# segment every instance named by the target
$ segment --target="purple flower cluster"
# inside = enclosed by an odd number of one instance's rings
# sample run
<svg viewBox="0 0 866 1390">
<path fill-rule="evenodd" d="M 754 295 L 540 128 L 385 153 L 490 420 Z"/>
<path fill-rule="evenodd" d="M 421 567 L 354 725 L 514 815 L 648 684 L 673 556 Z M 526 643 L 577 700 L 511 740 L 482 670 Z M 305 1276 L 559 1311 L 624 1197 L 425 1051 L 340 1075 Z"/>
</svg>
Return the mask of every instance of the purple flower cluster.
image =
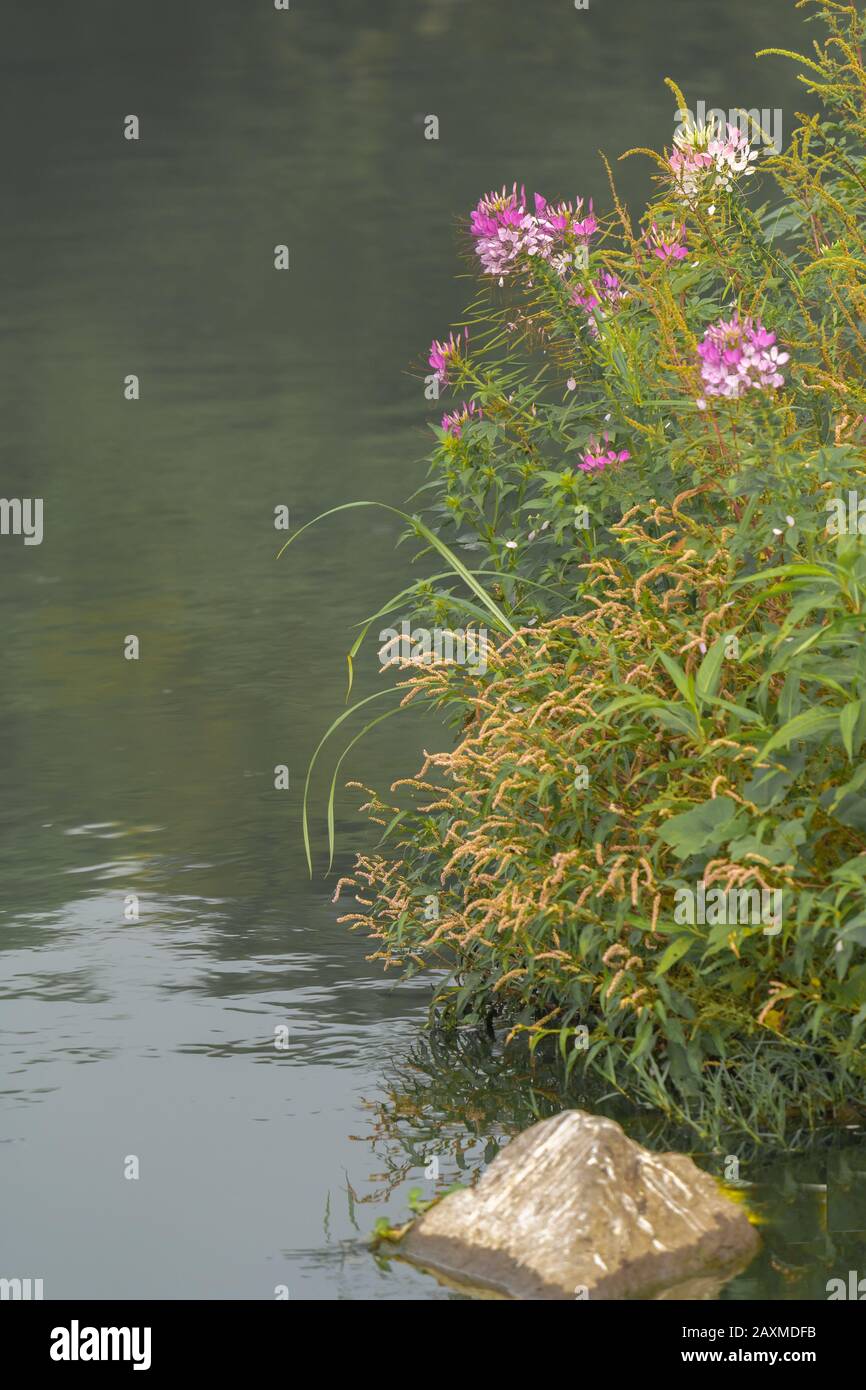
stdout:
<svg viewBox="0 0 866 1390">
<path fill-rule="evenodd" d="M 701 361 L 701 372 L 705 395 L 737 399 L 753 389 L 770 390 L 783 386 L 785 380 L 781 368 L 789 359 L 789 354 L 778 349 L 775 333 L 766 330 L 760 320 L 747 317 L 741 321 L 735 313 L 730 320 L 720 320 L 707 328 L 697 350 Z M 697 403 L 700 409 L 706 408 L 706 400 L 700 399 Z"/>
<path fill-rule="evenodd" d="M 644 240 L 651 254 L 665 262 L 672 261 L 681 261 L 687 257 L 688 251 L 685 226 L 673 224 L 669 229 L 660 229 L 654 221 L 644 234 Z"/>
<path fill-rule="evenodd" d="M 464 403 L 461 409 L 444 415 L 441 422 L 441 427 L 455 439 L 461 439 L 463 426 L 471 421 L 483 418 L 483 411 L 480 407 L 476 407 L 476 403 L 473 399 L 468 405 Z"/>
<path fill-rule="evenodd" d="M 485 271 L 502 281 L 522 256 L 538 256 L 551 265 L 561 277 L 576 265 L 585 265 L 590 239 L 598 228 L 591 199 L 585 216 L 583 199 L 577 199 L 575 204 L 563 202 L 553 206 L 538 192 L 534 195 L 532 212 L 528 209 L 525 187 L 515 185 L 510 193 L 504 188 L 483 197 L 471 215 L 470 224 L 477 254 Z"/>
<path fill-rule="evenodd" d="M 461 346 L 464 347 L 468 341 L 468 330 L 464 329 L 462 336 L 458 333 L 457 338 L 452 331 L 447 340 L 443 341 L 433 340 L 430 350 L 428 361 L 440 383 L 444 385 L 448 385 L 448 371 L 452 361 L 459 359 L 461 352 Z"/>
<path fill-rule="evenodd" d="M 594 436 L 590 436 L 585 452 L 581 454 L 578 468 L 585 472 L 596 472 L 626 461 L 631 458 L 629 450 L 623 449 L 618 451 L 610 447 L 610 436 L 606 431 L 602 442 Z"/>
</svg>

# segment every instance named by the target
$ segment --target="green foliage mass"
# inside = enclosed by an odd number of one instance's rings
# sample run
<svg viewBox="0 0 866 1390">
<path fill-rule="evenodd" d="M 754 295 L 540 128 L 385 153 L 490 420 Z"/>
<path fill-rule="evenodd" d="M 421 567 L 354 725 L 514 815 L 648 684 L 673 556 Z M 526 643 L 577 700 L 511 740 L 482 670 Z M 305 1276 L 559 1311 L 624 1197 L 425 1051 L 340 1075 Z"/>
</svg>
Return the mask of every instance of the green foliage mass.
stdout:
<svg viewBox="0 0 866 1390">
<path fill-rule="evenodd" d="M 866 156 L 864 16 L 854 8 L 817 0 L 808 9 L 825 28 L 809 55 L 793 55 L 815 110 L 801 116 L 783 152 L 763 152 L 758 175 L 683 198 L 660 154 L 657 194 L 636 227 L 616 194 L 591 250 L 583 290 L 614 274 L 626 297 L 590 317 L 544 258 L 527 256 L 503 284 L 486 274 L 465 321 L 470 336 L 449 363 L 448 387 L 477 406 L 460 431 L 436 427 L 423 537 L 435 531 L 451 577 L 414 583 L 392 605 L 415 622 L 493 626 L 487 671 L 407 660 L 408 697 L 445 708 L 458 731 L 454 749 L 430 757 L 393 806 L 374 792 L 368 809 L 387 831 L 383 850 L 360 858 L 350 881 L 360 901 L 350 920 L 371 932 L 387 965 L 436 969 L 440 1017 L 466 1023 L 497 1019 L 622 1091 L 710 1134 L 733 1127 L 761 1139 L 820 1122 L 863 1095 L 866 1055 L 866 541 L 858 526 L 858 490 L 866 497 Z M 760 319 L 789 355 L 783 387 L 728 398 L 706 394 L 697 347 L 707 326 L 735 315 Z M 689 254 L 681 260 L 652 254 L 652 226 L 683 230 Z M 731 898 L 782 904 L 779 919 L 730 913 Z M 593 472 L 578 466 L 599 442 L 629 458 Z M 700 883 L 718 896 L 699 921 L 679 908 Z M 465 551 L 473 583 L 450 560 Z"/>
</svg>

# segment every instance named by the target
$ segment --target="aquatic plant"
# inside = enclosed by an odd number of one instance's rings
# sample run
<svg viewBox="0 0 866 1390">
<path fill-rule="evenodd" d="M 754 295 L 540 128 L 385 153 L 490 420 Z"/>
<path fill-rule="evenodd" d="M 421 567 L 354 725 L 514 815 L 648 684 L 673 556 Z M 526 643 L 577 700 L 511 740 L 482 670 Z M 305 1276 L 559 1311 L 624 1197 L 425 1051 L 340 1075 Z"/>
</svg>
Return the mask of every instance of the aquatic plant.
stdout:
<svg viewBox="0 0 866 1390">
<path fill-rule="evenodd" d="M 802 116 L 785 149 L 754 160 L 747 140 L 713 127 L 677 140 L 673 156 L 653 153 L 659 188 L 637 228 L 611 182 L 612 214 L 527 197 L 522 189 L 482 199 L 468 225 L 482 272 L 479 293 L 459 330 L 430 353 L 436 381 L 466 398 L 457 429 L 436 427 L 425 541 L 447 557 L 454 583 L 415 582 L 394 602 L 442 620 L 496 610 L 501 638 L 484 674 L 449 664 L 409 671 L 398 692 L 446 711 L 458 734 L 452 750 L 429 755 L 417 777 L 396 784 L 397 804 L 372 791 L 366 804 L 385 841 L 342 882 L 360 901 L 346 921 L 371 933 L 383 964 L 411 972 L 435 966 L 440 1019 L 482 1024 L 494 1017 L 614 1088 L 708 1134 L 737 1130 L 758 1141 L 814 1126 L 864 1092 L 866 1049 L 866 528 L 856 489 L 866 490 L 866 239 L 864 15 L 829 0 L 804 0 L 829 29 L 811 56 L 791 54 L 818 109 Z M 473 550 L 478 562 L 459 575 L 457 551 Z"/>
</svg>

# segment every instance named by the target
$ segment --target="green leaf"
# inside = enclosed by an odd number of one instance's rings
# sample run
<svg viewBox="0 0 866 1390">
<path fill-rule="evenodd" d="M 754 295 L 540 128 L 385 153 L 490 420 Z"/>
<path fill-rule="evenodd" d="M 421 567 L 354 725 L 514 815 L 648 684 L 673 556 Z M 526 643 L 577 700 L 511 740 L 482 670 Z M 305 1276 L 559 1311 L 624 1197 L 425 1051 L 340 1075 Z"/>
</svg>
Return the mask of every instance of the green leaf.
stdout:
<svg viewBox="0 0 866 1390">
<path fill-rule="evenodd" d="M 769 752 L 778 747 L 786 747 L 795 740 L 807 738 L 816 734 L 828 732 L 838 725 L 838 710 L 811 709 L 797 715 L 786 723 L 771 737 L 758 754 L 758 761 L 763 760 Z"/>
<path fill-rule="evenodd" d="M 860 790 L 866 780 L 866 764 L 861 764 L 850 780 L 836 788 L 835 795 L 828 796 L 827 807 L 832 815 L 837 808 L 846 797 L 851 796 Z"/>
<path fill-rule="evenodd" d="M 676 733 L 683 733 L 695 738 L 699 732 L 696 727 L 694 716 L 672 703 L 666 707 L 661 707 L 651 710 L 652 715 L 665 727 Z"/>
<path fill-rule="evenodd" d="M 628 1058 L 629 1063 L 633 1064 L 642 1056 L 651 1050 L 654 1040 L 654 1030 L 652 1024 L 652 1015 L 648 1013 L 643 1016 L 637 1030 L 635 1044 Z"/>
<path fill-rule="evenodd" d="M 737 805 L 729 796 L 719 796 L 694 807 L 688 811 L 674 816 L 664 823 L 659 833 L 662 840 L 672 846 L 677 857 L 684 858 L 707 851 L 714 851 L 726 840 L 736 833 L 742 823 Z"/>
<path fill-rule="evenodd" d="M 862 708 L 862 700 L 855 700 L 846 705 L 839 716 L 840 729 L 844 746 L 849 759 L 853 763 L 855 753 L 854 742 L 854 733 Z"/>
<path fill-rule="evenodd" d="M 724 657 L 725 638 L 720 637 L 714 642 L 705 655 L 696 675 L 695 686 L 697 695 L 700 700 L 715 696 L 719 685 Z"/>
<path fill-rule="evenodd" d="M 835 806 L 834 810 L 835 818 L 842 824 L 861 832 L 866 831 L 866 796 L 855 794 L 844 796 Z"/>
<path fill-rule="evenodd" d="M 668 674 L 674 682 L 679 692 L 689 705 L 694 705 L 694 685 L 692 680 L 678 664 L 669 655 L 662 651 L 658 651 L 657 653 Z"/>
<path fill-rule="evenodd" d="M 793 564 L 773 568 L 734 580 L 730 587 L 734 588 L 781 576 L 793 578 L 818 577 L 829 579 L 834 578 L 833 571 L 824 567 L 811 564 Z"/>
<path fill-rule="evenodd" d="M 838 996 L 841 1003 L 850 1008 L 862 1006 L 866 1001 L 866 964 L 861 964 L 851 971 L 842 985 L 838 988 Z"/>
</svg>

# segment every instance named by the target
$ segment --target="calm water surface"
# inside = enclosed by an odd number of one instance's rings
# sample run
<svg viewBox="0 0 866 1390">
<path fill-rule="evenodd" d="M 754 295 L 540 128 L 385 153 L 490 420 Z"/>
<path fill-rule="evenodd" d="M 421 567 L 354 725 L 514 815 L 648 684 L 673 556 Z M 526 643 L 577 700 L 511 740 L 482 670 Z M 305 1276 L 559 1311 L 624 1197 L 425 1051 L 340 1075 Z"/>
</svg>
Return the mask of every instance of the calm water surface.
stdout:
<svg viewBox="0 0 866 1390">
<path fill-rule="evenodd" d="M 371 511 L 336 518 L 276 563 L 275 506 L 289 505 L 294 524 L 356 496 L 401 504 L 423 480 L 428 407 L 414 369 L 469 296 L 455 252 L 456 218 L 488 187 L 518 178 L 553 195 L 607 197 L 597 152 L 671 139 L 670 73 L 711 104 L 793 108 L 801 94 L 782 67 L 756 66 L 749 54 L 799 34 L 788 4 L 617 1 L 578 14 L 563 0 L 309 0 L 284 13 L 228 0 L 156 0 L 143 7 L 88 0 L 61 10 L 8 0 L 1 21 L 4 213 L 0 235 L 0 373 L 3 495 L 45 498 L 44 544 L 0 546 L 3 677 L 0 693 L 0 1054 L 2 1061 L 0 1276 L 43 1277 L 46 1297 L 270 1298 L 280 1284 L 295 1298 L 452 1298 L 408 1268 L 379 1268 L 363 1244 L 379 1215 L 400 1219 L 432 1153 L 441 1156 L 441 1183 L 489 1160 L 506 1134 L 563 1103 L 554 1086 L 471 1038 L 445 1046 L 421 1038 L 429 988 L 386 981 L 336 919 L 331 882 L 306 876 L 298 828 L 300 789 L 309 752 L 342 705 L 350 628 L 406 582 L 393 524 Z M 778 1164 L 751 1197 L 770 1219 L 771 1247 L 731 1293 L 821 1296 L 827 1273 L 861 1253 L 857 1211 L 827 1213 L 825 1157 Z M 384 787 L 446 733 L 417 719 L 390 722 L 354 751 L 350 776 Z M 340 870 L 372 837 L 348 792 L 339 803 Z M 637 204 L 650 187 L 636 161 L 622 167 L 624 193 Z M 373 645 L 359 668 L 359 694 L 376 688 Z M 273 271 L 274 244 L 290 246 L 291 272 Z M 440 142 L 423 141 L 424 116 L 440 115 Z M 123 377 L 140 376 L 141 401 L 123 401 Z M 138 144 L 120 135 L 128 112 L 142 121 Z M 274 790 L 274 765 L 290 767 L 291 790 Z M 140 661 L 122 659 L 126 635 L 139 637 Z M 137 924 L 123 915 L 130 894 L 141 902 Z M 140 1163 L 139 1181 L 123 1178 L 130 1155 Z M 273 1045 L 279 1027 L 289 1028 L 288 1050 Z"/>
</svg>

